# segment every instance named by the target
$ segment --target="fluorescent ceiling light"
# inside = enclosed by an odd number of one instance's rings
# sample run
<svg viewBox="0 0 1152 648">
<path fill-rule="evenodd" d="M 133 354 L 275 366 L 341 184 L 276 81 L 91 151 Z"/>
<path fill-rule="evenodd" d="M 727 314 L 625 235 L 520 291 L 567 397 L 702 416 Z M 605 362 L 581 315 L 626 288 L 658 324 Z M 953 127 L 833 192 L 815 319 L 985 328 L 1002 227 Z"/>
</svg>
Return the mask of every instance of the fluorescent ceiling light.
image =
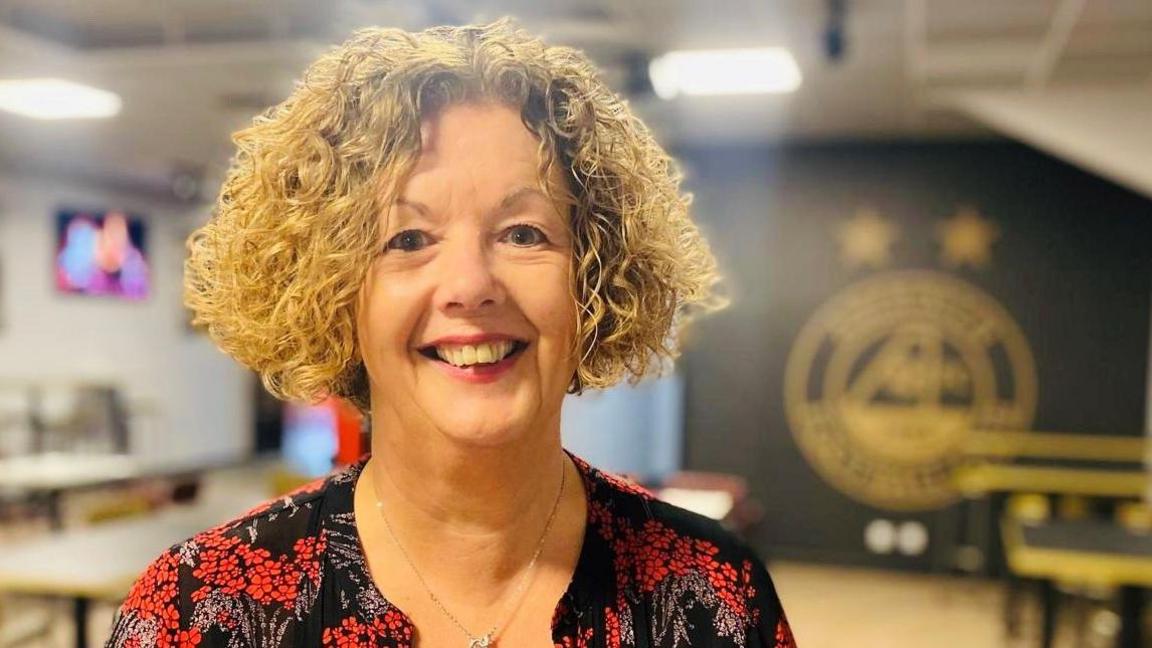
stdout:
<svg viewBox="0 0 1152 648">
<path fill-rule="evenodd" d="M 0 109 L 28 117 L 47 120 L 56 119 L 105 118 L 117 115 L 121 107 L 121 98 L 114 93 L 61 79 L 43 78 L 39 79 L 0 80 Z"/>
<path fill-rule="evenodd" d="M 769 48 L 683 51 L 673 51 L 650 61 L 649 72 L 654 90 L 662 99 L 670 99 L 680 94 L 691 95 L 717 95 L 787 93 L 795 91 L 801 83 L 801 73 L 790 51 L 780 47 Z"/>
</svg>

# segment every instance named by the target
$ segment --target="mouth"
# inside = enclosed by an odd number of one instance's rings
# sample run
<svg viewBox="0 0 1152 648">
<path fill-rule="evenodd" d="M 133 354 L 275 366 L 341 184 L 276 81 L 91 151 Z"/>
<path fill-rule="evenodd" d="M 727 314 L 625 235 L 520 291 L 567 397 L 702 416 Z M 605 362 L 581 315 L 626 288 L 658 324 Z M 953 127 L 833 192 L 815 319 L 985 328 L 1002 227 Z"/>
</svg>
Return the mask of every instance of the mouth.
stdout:
<svg viewBox="0 0 1152 648">
<path fill-rule="evenodd" d="M 482 367 L 495 365 L 521 354 L 529 346 L 528 342 L 517 340 L 505 340 L 493 342 L 468 345 L 430 345 L 417 349 L 418 353 L 431 360 L 462 369 L 473 367 Z"/>
</svg>

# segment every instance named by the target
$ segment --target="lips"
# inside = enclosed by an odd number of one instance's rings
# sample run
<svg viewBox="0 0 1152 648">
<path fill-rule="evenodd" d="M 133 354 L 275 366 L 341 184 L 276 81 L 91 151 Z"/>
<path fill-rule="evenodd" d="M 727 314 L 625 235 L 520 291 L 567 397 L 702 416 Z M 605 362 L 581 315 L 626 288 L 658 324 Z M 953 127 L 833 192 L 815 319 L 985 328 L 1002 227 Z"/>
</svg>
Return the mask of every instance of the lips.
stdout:
<svg viewBox="0 0 1152 648">
<path fill-rule="evenodd" d="M 424 346 L 417 349 L 420 354 L 432 361 L 432 366 L 449 378 L 468 384 L 477 385 L 496 383 L 511 372 L 530 342 L 505 338 L 490 343 L 474 337 L 468 339 L 474 344 L 451 344 L 445 343 Z M 468 351 L 469 347 L 473 348 L 478 345 L 487 347 L 481 358 L 473 351 Z M 492 349 L 501 350 L 504 356 L 497 358 L 491 354 Z"/>
</svg>

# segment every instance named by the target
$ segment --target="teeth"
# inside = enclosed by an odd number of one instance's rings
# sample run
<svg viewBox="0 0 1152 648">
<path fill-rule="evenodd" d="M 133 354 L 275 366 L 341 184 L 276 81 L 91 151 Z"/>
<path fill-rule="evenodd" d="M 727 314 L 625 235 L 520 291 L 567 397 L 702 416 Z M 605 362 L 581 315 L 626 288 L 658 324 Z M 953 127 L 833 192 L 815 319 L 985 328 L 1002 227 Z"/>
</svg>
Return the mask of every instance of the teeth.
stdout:
<svg viewBox="0 0 1152 648">
<path fill-rule="evenodd" d="M 455 366 L 462 367 L 477 364 L 484 364 L 493 363 L 503 359 L 512 350 L 514 343 L 510 341 L 499 341 L 501 342 L 456 346 L 436 346 L 436 353 L 441 359 Z"/>
<path fill-rule="evenodd" d="M 484 344 L 477 347 L 475 353 L 476 362 L 481 363 L 492 363 L 497 356 L 496 353 L 497 349 L 493 349 L 491 345 Z"/>
</svg>

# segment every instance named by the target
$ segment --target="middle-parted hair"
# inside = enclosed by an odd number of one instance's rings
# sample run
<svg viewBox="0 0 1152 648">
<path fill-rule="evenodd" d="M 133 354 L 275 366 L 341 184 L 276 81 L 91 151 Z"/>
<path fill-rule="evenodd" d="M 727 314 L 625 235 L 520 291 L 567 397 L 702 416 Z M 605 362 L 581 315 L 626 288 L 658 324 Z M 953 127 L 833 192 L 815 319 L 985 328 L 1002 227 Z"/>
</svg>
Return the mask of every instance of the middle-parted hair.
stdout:
<svg viewBox="0 0 1152 648">
<path fill-rule="evenodd" d="M 384 28 L 363 29 L 310 66 L 292 94 L 233 136 L 238 148 L 210 221 L 189 237 L 184 301 L 221 349 L 258 373 L 269 391 L 280 398 L 312 401 L 330 395 L 342 396 L 366 412 L 369 408 L 368 384 L 355 333 L 357 295 L 379 247 L 379 220 L 421 154 L 421 121 L 454 102 L 498 100 L 519 110 L 524 124 L 540 141 L 541 183 L 558 164 L 569 184 L 567 195 L 553 198 L 568 205 L 573 236 L 572 289 L 577 305 L 578 367 L 568 391 L 607 387 L 625 378 L 637 380 L 679 355 L 679 331 L 693 315 L 720 307 L 724 301 L 712 292 L 718 277 L 713 256 L 689 214 L 691 196 L 681 191 L 681 172 L 623 100 L 606 87 L 585 55 L 573 48 L 549 46 L 506 19 L 482 26 L 438 27 L 416 33 Z"/>
</svg>

